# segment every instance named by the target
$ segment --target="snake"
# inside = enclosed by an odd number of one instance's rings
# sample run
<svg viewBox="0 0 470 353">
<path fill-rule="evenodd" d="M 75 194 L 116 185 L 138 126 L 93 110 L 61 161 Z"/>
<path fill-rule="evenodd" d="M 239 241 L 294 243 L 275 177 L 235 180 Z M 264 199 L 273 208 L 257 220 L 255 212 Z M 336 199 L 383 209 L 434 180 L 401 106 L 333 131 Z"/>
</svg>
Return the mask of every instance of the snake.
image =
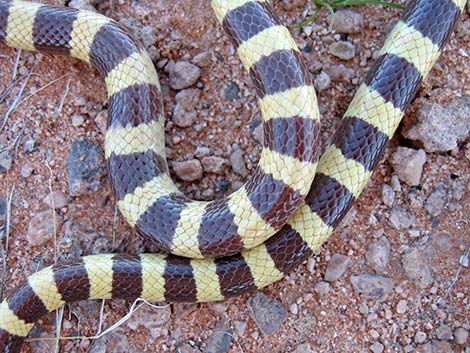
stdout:
<svg viewBox="0 0 470 353">
<path fill-rule="evenodd" d="M 93 12 L 38 4 L 15 0 L 0 0 L 0 41 L 11 47 L 76 57 L 92 65 L 104 76 L 108 92 L 109 106 L 108 126 L 105 136 L 105 152 L 112 189 L 123 217 L 141 234 L 169 252 L 165 254 L 101 254 L 66 260 L 45 268 L 31 275 L 0 302 L 0 348 L 2 352 L 20 352 L 24 341 L 39 318 L 67 303 L 92 299 L 142 299 L 158 302 L 199 302 L 218 301 L 264 287 L 279 280 L 300 265 L 319 248 L 333 232 L 364 188 L 417 91 L 441 53 L 465 4 L 465 0 L 412 0 L 387 38 L 368 74 L 359 86 L 332 139 L 318 159 L 319 115 L 315 92 L 299 50 L 288 29 L 280 24 L 268 0 L 211 0 L 214 13 L 234 44 L 241 61 L 253 81 L 263 119 L 264 139 L 259 163 L 249 180 L 239 189 L 225 198 L 210 202 L 193 201 L 182 195 L 169 176 L 164 147 L 164 123 L 160 85 L 152 61 L 132 32 L 112 19 Z"/>
</svg>

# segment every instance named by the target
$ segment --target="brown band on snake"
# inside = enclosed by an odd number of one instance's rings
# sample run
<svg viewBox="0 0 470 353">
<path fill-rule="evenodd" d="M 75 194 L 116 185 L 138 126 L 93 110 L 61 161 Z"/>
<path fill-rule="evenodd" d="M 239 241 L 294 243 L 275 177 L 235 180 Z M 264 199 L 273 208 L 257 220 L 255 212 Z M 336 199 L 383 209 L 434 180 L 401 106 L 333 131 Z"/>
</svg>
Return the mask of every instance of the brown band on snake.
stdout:
<svg viewBox="0 0 470 353">
<path fill-rule="evenodd" d="M 214 263 L 216 264 L 216 272 L 219 282 L 222 295 L 227 298 L 235 296 L 243 292 L 256 289 L 255 282 L 249 267 L 246 263 L 245 260 L 241 254 L 237 254 L 227 258 L 214 259 Z"/>
<path fill-rule="evenodd" d="M 234 216 L 228 206 L 227 200 L 219 200 L 210 204 L 206 209 L 201 221 L 198 235 L 199 245 L 199 249 L 204 257 L 216 257 L 217 253 L 221 251 L 217 247 L 224 247 L 231 253 L 236 253 L 237 249 L 243 248 L 243 240 L 238 234 L 238 228 L 234 220 Z"/>
<path fill-rule="evenodd" d="M 187 258 L 177 257 L 169 255 L 166 259 L 166 265 L 163 276 L 165 280 L 165 299 L 169 301 L 174 301 L 193 302 L 197 301 L 197 288 L 193 272 L 190 263 L 191 259 Z"/>
<path fill-rule="evenodd" d="M 141 187 L 147 182 L 160 175 L 169 173 L 166 161 L 163 157 L 157 154 L 154 151 L 150 150 L 145 152 L 137 152 L 125 155 L 116 155 L 112 152 L 108 159 L 108 167 L 109 172 L 112 176 L 113 182 L 113 189 L 118 200 L 122 200 L 126 195 L 134 192 L 137 187 Z"/>
<path fill-rule="evenodd" d="M 401 19 L 403 22 L 419 31 L 424 36 L 428 38 L 441 49 L 442 49 L 445 43 L 452 32 L 447 30 L 451 24 L 456 22 L 460 14 L 460 10 L 452 0 L 412 0 L 410 4 L 403 13 Z M 438 21 L 435 20 L 436 14 L 442 18 Z M 420 11 L 413 11 L 415 7 L 420 7 Z"/>
<path fill-rule="evenodd" d="M 113 262 L 112 269 L 113 273 L 112 284 L 113 282 L 112 291 L 112 298 L 121 298 L 126 299 L 133 298 L 137 298 L 141 295 L 143 287 L 142 272 L 142 266 L 138 255 L 117 254 L 112 258 Z"/>
<path fill-rule="evenodd" d="M 34 20 L 33 31 L 33 40 L 36 50 L 48 53 L 64 55 L 69 55 L 70 51 L 70 43 L 74 22 L 77 18 L 78 10 L 73 10 L 61 8 L 41 7 L 38 11 Z"/>
<path fill-rule="evenodd" d="M 255 84 L 256 93 L 261 97 L 267 94 L 273 94 L 285 91 L 289 89 L 307 85 L 310 84 L 310 74 L 301 57 L 300 53 L 294 50 L 280 50 L 262 58 L 250 68 L 250 76 Z M 278 79 L 282 77 L 284 79 Z"/>
<path fill-rule="evenodd" d="M 19 319 L 23 320 L 27 323 L 34 323 L 40 317 L 46 314 L 48 311 L 46 307 L 42 301 L 34 291 L 27 281 L 10 297 L 8 304 L 10 309 L 16 314 Z"/>
<path fill-rule="evenodd" d="M 150 123 L 157 120 L 163 114 L 162 97 L 159 87 L 149 84 L 135 84 L 112 95 L 109 100 L 108 117 L 109 128 L 116 127 L 125 127 L 129 126 L 134 127 L 144 123 Z"/>
<path fill-rule="evenodd" d="M 404 59 L 392 54 L 385 54 L 376 60 L 371 69 L 370 73 L 374 73 L 374 75 L 369 74 L 365 79 L 365 84 L 379 93 L 383 97 L 385 101 L 392 103 L 394 107 L 403 111 L 410 103 L 415 95 L 404 94 L 405 91 L 407 94 L 411 87 L 420 86 L 422 79 L 422 74 L 416 69 L 414 65 Z"/>
<path fill-rule="evenodd" d="M 160 197 L 154 204 L 147 209 L 145 213 L 141 216 L 137 222 L 136 227 L 139 233 L 156 244 L 160 248 L 169 248 L 172 243 L 175 231 L 178 223 L 181 217 L 181 212 L 187 203 L 187 198 L 180 194 L 173 194 Z"/>
<path fill-rule="evenodd" d="M 258 212 L 261 217 L 270 225 L 275 228 L 280 228 L 285 223 L 278 221 L 281 219 L 280 214 L 292 214 L 294 208 L 302 203 L 304 197 L 281 181 L 274 179 L 272 175 L 261 172 L 258 167 L 253 172 L 252 177 L 245 187 L 249 198 L 253 206 Z"/>
<path fill-rule="evenodd" d="M 337 134 L 332 142 L 341 152 L 346 158 L 353 160 L 363 165 L 367 170 L 371 171 L 375 168 L 375 164 L 381 157 L 375 153 L 382 149 L 389 140 L 388 136 L 378 129 L 367 122 L 356 117 L 344 117 L 337 128 L 339 133 Z"/>
<path fill-rule="evenodd" d="M 141 45 L 139 41 L 135 39 L 133 34 L 126 28 L 114 22 L 110 24 L 103 25 L 96 34 L 90 49 L 90 63 L 100 71 L 105 76 L 123 60 L 127 58 L 132 54 L 140 51 Z"/>
<path fill-rule="evenodd" d="M 316 121 L 308 118 L 298 117 L 293 117 L 289 118 L 279 118 L 271 119 L 263 123 L 264 125 L 264 145 L 272 151 L 285 155 L 293 157 L 301 161 L 309 161 L 309 158 L 316 149 L 315 147 L 316 137 L 320 130 L 320 124 Z M 270 134 L 278 136 L 275 140 Z"/>
<path fill-rule="evenodd" d="M 345 214 L 347 209 L 349 209 L 355 199 L 353 194 L 345 187 L 332 178 L 321 173 L 317 173 L 311 188 L 304 202 L 309 206 L 311 210 L 319 215 L 323 222 L 333 228 L 337 226 Z"/>
<path fill-rule="evenodd" d="M 274 262 L 277 269 L 286 275 L 293 270 L 297 265 L 298 261 L 298 256 L 305 256 L 305 254 L 311 254 L 312 252 L 307 243 L 302 238 L 297 231 L 291 228 L 291 226 L 287 224 L 274 236 L 269 239 L 265 242 L 266 248 L 269 254 Z"/>
<path fill-rule="evenodd" d="M 6 36 L 6 34 L 8 22 L 9 9 L 11 5 L 11 0 L 6 1 L 0 2 L 0 43 L 3 43 Z"/>
<path fill-rule="evenodd" d="M 58 264 L 53 267 L 54 279 L 58 290 L 64 302 L 71 302 L 76 301 L 82 298 L 89 298 L 90 294 L 90 281 L 82 258 L 79 258 L 66 261 L 62 263 Z"/>
</svg>

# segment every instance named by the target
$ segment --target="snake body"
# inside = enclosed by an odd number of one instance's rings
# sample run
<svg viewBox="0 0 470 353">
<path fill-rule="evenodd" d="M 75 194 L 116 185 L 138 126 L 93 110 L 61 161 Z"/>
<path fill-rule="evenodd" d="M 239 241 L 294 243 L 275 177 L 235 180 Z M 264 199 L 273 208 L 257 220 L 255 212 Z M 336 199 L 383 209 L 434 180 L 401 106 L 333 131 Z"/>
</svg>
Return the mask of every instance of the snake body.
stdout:
<svg viewBox="0 0 470 353">
<path fill-rule="evenodd" d="M 259 164 L 253 176 L 241 190 L 225 199 L 209 203 L 195 203 L 181 195 L 169 178 L 164 153 L 161 95 L 156 73 L 147 54 L 129 31 L 106 17 L 85 11 L 52 7 L 18 1 L 0 0 L 0 40 L 10 46 L 77 57 L 95 66 L 104 75 L 108 89 L 110 115 L 105 148 L 111 181 L 121 212 L 132 225 L 163 248 L 185 256 L 146 254 L 104 254 L 69 260 L 46 268 L 32 275 L 0 304 L 0 349 L 4 352 L 19 352 L 23 341 L 36 321 L 45 314 L 69 302 L 91 299 L 133 299 L 140 297 L 150 301 L 196 302 L 221 300 L 273 283 L 298 266 L 328 238 L 363 189 L 418 88 L 441 52 L 465 4 L 465 0 L 413 0 L 389 35 L 368 75 L 357 91 L 334 136 L 316 165 L 316 145 L 318 134 L 318 112 L 314 92 L 296 46 L 285 27 L 279 25 L 267 1 L 213 0 L 212 4 L 217 17 L 234 41 L 243 64 L 254 80 L 263 116 L 266 139 Z M 317 172 L 310 187 L 315 168 Z"/>
</svg>

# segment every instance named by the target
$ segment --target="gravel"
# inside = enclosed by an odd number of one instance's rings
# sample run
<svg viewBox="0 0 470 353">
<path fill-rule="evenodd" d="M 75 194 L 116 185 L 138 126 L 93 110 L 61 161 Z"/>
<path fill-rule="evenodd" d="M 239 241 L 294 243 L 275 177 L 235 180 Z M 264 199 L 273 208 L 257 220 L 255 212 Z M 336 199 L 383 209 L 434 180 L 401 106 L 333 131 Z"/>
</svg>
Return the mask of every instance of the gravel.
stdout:
<svg viewBox="0 0 470 353">
<path fill-rule="evenodd" d="M 7 199 L 2 195 L 0 195 L 0 224 L 5 222 L 6 221 L 7 213 Z"/>
<path fill-rule="evenodd" d="M 315 284 L 314 289 L 315 292 L 322 296 L 328 294 L 328 293 L 330 290 L 330 286 L 329 282 L 323 281 L 319 281 L 319 282 Z"/>
<path fill-rule="evenodd" d="M 256 323 L 264 335 L 270 335 L 279 329 L 282 324 L 287 318 L 287 312 L 283 305 L 278 301 L 265 295 L 264 293 L 257 291 L 247 302 L 250 314 L 252 318 Z"/>
<path fill-rule="evenodd" d="M 333 28 L 336 32 L 349 34 L 360 33 L 363 28 L 363 22 L 364 22 L 362 14 L 349 10 L 340 10 L 335 12 L 333 24 Z"/>
<path fill-rule="evenodd" d="M 27 235 L 27 239 L 30 245 L 37 246 L 44 245 L 54 237 L 54 234 L 58 234 L 62 225 L 62 218 L 56 211 L 52 210 L 46 210 L 36 214 L 29 222 Z"/>
<path fill-rule="evenodd" d="M 170 327 L 171 313 L 171 309 L 169 306 L 156 308 L 146 305 L 145 305 L 134 313 L 127 323 L 127 327 L 128 327 L 133 331 L 139 331 L 141 327 L 145 327 L 149 332 L 149 333 L 154 340 L 160 337 L 168 336 L 169 331 Z"/>
<path fill-rule="evenodd" d="M 329 75 L 324 71 L 322 71 L 315 79 L 314 81 L 314 85 L 315 89 L 319 92 L 321 92 L 325 90 L 329 87 L 331 83 L 331 79 Z"/>
<path fill-rule="evenodd" d="M 244 159 L 243 151 L 239 149 L 233 152 L 230 156 L 230 161 L 232 168 L 234 172 L 243 176 L 246 176 L 248 173 L 248 171 L 245 164 Z"/>
<path fill-rule="evenodd" d="M 426 153 L 422 150 L 417 150 L 405 147 L 398 147 L 396 151 L 393 155 L 391 159 L 391 163 L 393 167 L 395 172 L 400 180 L 404 182 L 410 186 L 416 186 L 420 184 L 421 176 L 423 171 L 423 167 L 426 161 Z"/>
<path fill-rule="evenodd" d="M 213 156 L 206 156 L 201 159 L 202 165 L 205 172 L 217 174 L 223 174 L 225 171 L 225 167 L 227 163 L 227 160 L 221 157 Z"/>
<path fill-rule="evenodd" d="M 178 178 L 185 181 L 190 182 L 202 179 L 203 173 L 203 168 L 200 161 L 197 159 L 193 159 L 185 161 L 177 162 L 173 162 L 172 166 L 175 173 Z"/>
<path fill-rule="evenodd" d="M 191 88 L 189 89 L 185 89 L 177 93 L 175 97 L 176 103 L 173 113 L 172 119 L 175 125 L 179 127 L 188 127 L 192 125 L 195 121 L 197 117 L 197 113 L 195 109 L 199 101 L 200 97 L 200 90 Z"/>
<path fill-rule="evenodd" d="M 332 65 L 325 68 L 324 70 L 328 73 L 332 80 L 338 82 L 351 83 L 356 71 L 341 64 L 339 65 Z"/>
<path fill-rule="evenodd" d="M 453 335 L 452 330 L 449 326 L 445 325 L 440 325 L 436 330 L 436 335 L 439 340 L 442 340 L 449 341 L 453 339 Z"/>
<path fill-rule="evenodd" d="M 212 58 L 212 56 L 211 52 L 207 51 L 203 51 L 195 56 L 194 57 L 192 60 L 193 63 L 202 68 L 210 65 Z"/>
<path fill-rule="evenodd" d="M 403 134 L 406 138 L 419 142 L 427 152 L 445 152 L 453 150 L 458 147 L 458 143 L 469 137 L 470 115 L 470 96 L 454 99 L 450 104 L 446 106 L 436 103 L 427 103 L 422 106 L 417 113 L 418 123 L 414 125 L 408 130 L 404 131 Z"/>
<path fill-rule="evenodd" d="M 376 342 L 370 346 L 370 350 L 374 353 L 382 353 L 384 350 L 384 345 L 382 343 Z"/>
<path fill-rule="evenodd" d="M 346 271 L 350 267 L 352 263 L 351 259 L 347 256 L 342 254 L 333 254 L 327 266 L 325 274 L 325 281 L 329 282 L 333 282 L 339 279 Z"/>
<path fill-rule="evenodd" d="M 455 330 L 453 334 L 454 338 L 454 342 L 457 344 L 462 345 L 466 344 L 467 340 L 469 336 L 469 331 L 463 328 L 459 328 Z"/>
<path fill-rule="evenodd" d="M 399 314 L 405 314 L 408 309 L 408 301 L 403 299 L 399 301 L 396 307 L 396 312 Z"/>
<path fill-rule="evenodd" d="M 448 201 L 447 196 L 447 190 L 446 185 L 440 184 L 433 190 L 425 202 L 424 207 L 429 214 L 434 217 L 438 216 L 444 212 Z"/>
<path fill-rule="evenodd" d="M 386 184 L 383 184 L 382 187 L 382 200 L 384 204 L 385 205 L 390 207 L 393 206 L 395 199 L 395 193 L 393 189 L 390 185 Z"/>
<path fill-rule="evenodd" d="M 387 267 L 389 261 L 390 251 L 390 243 L 387 237 L 383 236 L 375 241 L 369 244 L 368 249 L 366 256 L 367 263 L 373 268 L 376 273 L 383 273 Z"/>
<path fill-rule="evenodd" d="M 428 287 L 432 284 L 434 280 L 428 263 L 427 263 L 425 255 L 417 248 L 412 248 L 405 252 L 402 256 L 401 262 L 406 275 L 409 279 L 419 287 L 423 289 Z"/>
<path fill-rule="evenodd" d="M 355 55 L 355 48 L 354 44 L 351 43 L 346 41 L 342 41 L 338 42 L 335 42 L 329 45 L 329 53 L 338 58 L 342 60 L 348 60 L 352 59 Z"/>
<path fill-rule="evenodd" d="M 224 95 L 225 99 L 230 101 L 239 98 L 239 94 L 240 90 L 237 84 L 233 82 L 231 82 L 225 87 L 224 91 Z"/>
<path fill-rule="evenodd" d="M 202 73 L 199 67 L 189 62 L 181 61 L 169 66 L 169 84 L 172 89 L 176 90 L 180 90 L 191 86 L 196 83 Z"/>
<path fill-rule="evenodd" d="M 385 277 L 376 275 L 366 274 L 359 275 L 355 275 L 351 276 L 351 282 L 356 292 L 362 295 L 366 298 L 368 298 L 381 301 L 386 299 L 394 287 L 394 283 L 392 279 Z"/>
<path fill-rule="evenodd" d="M 409 210 L 398 207 L 394 207 L 390 212 L 390 214 L 389 218 L 391 226 L 395 229 L 399 230 L 409 228 L 415 224 L 416 219 L 414 215 Z"/>
<path fill-rule="evenodd" d="M 427 338 L 427 334 L 424 332 L 419 330 L 415 332 L 414 338 L 414 342 L 418 344 L 422 344 L 426 342 Z"/>
</svg>

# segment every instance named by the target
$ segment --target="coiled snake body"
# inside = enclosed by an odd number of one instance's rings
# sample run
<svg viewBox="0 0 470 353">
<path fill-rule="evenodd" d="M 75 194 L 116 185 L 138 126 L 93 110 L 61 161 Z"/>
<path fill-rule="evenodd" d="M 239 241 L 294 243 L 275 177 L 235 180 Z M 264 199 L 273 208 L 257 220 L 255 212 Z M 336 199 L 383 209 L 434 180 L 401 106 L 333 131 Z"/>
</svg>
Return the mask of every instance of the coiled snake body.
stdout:
<svg viewBox="0 0 470 353">
<path fill-rule="evenodd" d="M 413 0 L 387 39 L 366 79 L 360 86 L 331 142 L 316 164 L 319 121 L 315 94 L 297 48 L 287 29 L 279 24 L 266 0 L 212 0 L 215 14 L 233 40 L 243 64 L 254 81 L 263 117 L 265 140 L 258 167 L 246 185 L 225 199 L 207 203 L 189 201 L 177 190 L 169 177 L 164 151 L 163 122 L 158 78 L 151 60 L 129 31 L 110 19 L 94 13 L 53 7 L 13 0 L 0 0 L 0 41 L 14 47 L 77 57 L 95 66 L 105 76 L 109 99 L 109 119 L 105 149 L 111 183 L 120 209 L 127 221 L 142 234 L 173 254 L 185 256 L 145 254 L 138 255 L 116 254 L 89 256 L 56 264 L 33 274 L 0 304 L 0 349 L 4 352 L 19 352 L 23 341 L 36 321 L 45 314 L 71 301 L 112 298 L 133 299 L 140 297 L 150 301 L 216 301 L 268 285 L 281 278 L 300 264 L 327 239 L 362 190 L 419 86 L 437 59 L 465 4 L 465 0 Z"/>
</svg>

